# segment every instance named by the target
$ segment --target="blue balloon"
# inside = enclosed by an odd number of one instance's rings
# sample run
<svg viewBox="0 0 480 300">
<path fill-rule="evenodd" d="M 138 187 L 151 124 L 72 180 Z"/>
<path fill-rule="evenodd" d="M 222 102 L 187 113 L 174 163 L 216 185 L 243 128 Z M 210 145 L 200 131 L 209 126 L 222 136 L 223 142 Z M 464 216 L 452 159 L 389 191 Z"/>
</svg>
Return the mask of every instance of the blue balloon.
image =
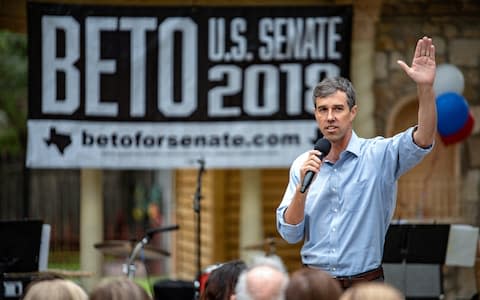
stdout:
<svg viewBox="0 0 480 300">
<path fill-rule="evenodd" d="M 457 93 L 453 92 L 448 92 L 441 94 L 436 98 L 438 130 L 441 136 L 451 135 L 456 133 L 460 131 L 468 121 L 469 109 L 467 101 L 462 96 Z"/>
</svg>

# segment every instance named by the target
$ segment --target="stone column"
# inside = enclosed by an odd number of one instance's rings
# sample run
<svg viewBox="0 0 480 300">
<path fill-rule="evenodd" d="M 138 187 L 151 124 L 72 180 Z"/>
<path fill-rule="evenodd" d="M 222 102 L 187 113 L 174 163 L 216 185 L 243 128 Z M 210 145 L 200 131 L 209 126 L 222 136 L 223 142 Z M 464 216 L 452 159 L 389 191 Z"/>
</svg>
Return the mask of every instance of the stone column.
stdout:
<svg viewBox="0 0 480 300">
<path fill-rule="evenodd" d="M 102 275 L 103 256 L 100 252 L 94 248 L 94 244 L 103 241 L 103 189 L 102 170 L 81 169 L 80 206 L 80 267 L 81 271 L 89 272 L 93 275 L 82 280 L 83 285 L 88 291 L 97 283 Z"/>
<path fill-rule="evenodd" d="M 241 171 L 240 220 L 239 234 L 240 258 L 249 263 L 255 255 L 263 255 L 263 251 L 255 251 L 245 250 L 245 247 L 254 244 L 261 244 L 263 241 L 262 207 L 261 186 L 261 170 L 257 169 L 245 169 Z"/>
<path fill-rule="evenodd" d="M 375 27 L 380 13 L 382 2 L 381 0 L 370 0 L 368 1 L 354 1 L 353 35 L 352 40 L 351 74 L 351 80 L 355 87 L 357 96 L 357 103 L 359 108 L 354 125 L 354 129 L 359 136 L 366 137 L 371 137 L 376 135 L 374 114 L 375 100 L 373 90 L 373 85 L 375 77 Z"/>
</svg>

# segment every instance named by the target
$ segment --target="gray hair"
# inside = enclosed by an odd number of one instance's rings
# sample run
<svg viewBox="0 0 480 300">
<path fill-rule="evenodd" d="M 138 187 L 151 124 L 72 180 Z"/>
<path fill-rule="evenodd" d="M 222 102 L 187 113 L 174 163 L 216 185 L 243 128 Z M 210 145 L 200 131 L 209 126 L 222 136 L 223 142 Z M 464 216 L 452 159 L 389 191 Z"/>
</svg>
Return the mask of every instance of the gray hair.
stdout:
<svg viewBox="0 0 480 300">
<path fill-rule="evenodd" d="M 275 290 L 275 294 L 269 295 L 270 300 L 285 300 L 285 291 L 289 281 L 289 277 L 285 267 L 282 262 L 279 258 L 274 256 L 275 257 L 260 257 L 256 258 L 250 267 L 242 272 L 239 277 L 235 289 L 235 295 L 237 300 L 258 300 L 255 295 L 253 288 L 249 286 L 249 282 L 248 278 L 251 271 L 257 268 L 265 267 L 270 268 L 276 271 L 281 278 L 279 287 Z M 277 280 L 273 277 L 268 279 L 271 280 Z"/>
<path fill-rule="evenodd" d="M 351 82 L 347 79 L 343 77 L 334 77 L 332 78 L 326 78 L 316 85 L 313 92 L 313 97 L 314 107 L 316 104 L 316 98 L 322 98 L 327 97 L 333 94 L 338 91 L 341 91 L 345 93 L 347 97 L 347 103 L 350 109 L 356 105 L 356 99 L 355 90 Z"/>
</svg>

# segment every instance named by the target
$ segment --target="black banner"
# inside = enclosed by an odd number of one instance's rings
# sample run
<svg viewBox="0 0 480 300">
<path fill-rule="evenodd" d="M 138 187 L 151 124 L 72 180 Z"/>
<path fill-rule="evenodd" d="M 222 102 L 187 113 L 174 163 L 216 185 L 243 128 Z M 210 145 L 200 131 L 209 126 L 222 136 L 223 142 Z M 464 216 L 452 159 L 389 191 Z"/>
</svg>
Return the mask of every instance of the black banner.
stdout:
<svg viewBox="0 0 480 300">
<path fill-rule="evenodd" d="M 201 132 L 214 134 L 225 130 L 225 123 L 229 126 L 228 131 L 246 135 L 263 134 L 259 129 L 271 126 L 266 122 L 275 121 L 277 132 L 283 132 L 283 121 L 306 121 L 310 123 L 288 124 L 284 129 L 298 135 L 294 147 L 309 145 L 314 132 L 312 89 L 322 78 L 341 75 L 349 78 L 352 6 L 212 7 L 177 7 L 163 6 L 143 7 L 75 5 L 28 3 L 29 68 L 29 130 L 49 141 L 60 133 L 78 147 L 91 147 L 77 150 L 81 152 L 97 147 L 110 147 L 108 154 L 123 150 L 114 147 L 117 142 L 116 136 L 124 136 L 118 125 L 141 126 L 143 135 L 149 132 L 148 144 L 156 151 L 162 151 L 164 135 L 172 132 L 178 136 L 205 125 Z M 125 145 L 134 144 L 134 133 L 128 133 Z M 28 141 L 30 146 L 38 147 L 39 136 Z M 142 142 L 138 139 L 136 153 L 153 149 L 142 149 Z M 279 140 L 283 137 L 261 137 L 262 140 Z M 150 132 L 162 132 L 162 136 L 150 136 Z M 98 136 L 109 135 L 108 143 Z M 94 156 L 100 167 L 104 160 Z M 241 137 L 236 140 L 250 140 L 254 137 Z M 265 150 L 265 142 L 256 148 Z M 297 133 L 308 127 L 308 132 Z M 98 164 L 88 161 L 89 166 Z"/>
<path fill-rule="evenodd" d="M 351 20 L 351 8 L 342 6 L 323 7 L 119 7 L 29 4 L 30 87 L 30 119 L 52 119 L 146 121 L 189 121 L 295 119 L 310 119 L 311 89 L 322 77 L 331 74 L 349 76 Z"/>
</svg>

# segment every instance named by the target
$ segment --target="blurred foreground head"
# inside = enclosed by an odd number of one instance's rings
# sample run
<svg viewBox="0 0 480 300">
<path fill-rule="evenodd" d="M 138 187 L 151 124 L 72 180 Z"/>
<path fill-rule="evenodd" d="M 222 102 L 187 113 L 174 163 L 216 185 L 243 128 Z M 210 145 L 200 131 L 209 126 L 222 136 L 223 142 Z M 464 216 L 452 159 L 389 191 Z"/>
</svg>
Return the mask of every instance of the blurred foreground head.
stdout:
<svg viewBox="0 0 480 300">
<path fill-rule="evenodd" d="M 296 271 L 291 275 L 290 280 L 285 293 L 286 295 L 286 300 L 338 300 L 343 291 L 338 282 L 327 273 L 319 269 L 307 268 L 303 268 Z"/>
<path fill-rule="evenodd" d="M 340 298 L 340 300 L 404 300 L 405 298 L 403 294 L 399 290 L 392 286 L 386 283 L 378 282 L 367 282 L 355 285 L 344 292 Z"/>
<path fill-rule="evenodd" d="M 32 282 L 27 288 L 23 300 L 87 300 L 88 296 L 86 292 L 78 285 L 74 282 L 66 279 L 54 279 L 50 280 L 41 280 L 36 282 Z"/>
<path fill-rule="evenodd" d="M 90 300 L 151 300 L 151 298 L 143 288 L 131 279 L 124 277 L 117 278 L 111 279 L 106 279 L 102 281 L 91 291 L 90 296 Z"/>
<path fill-rule="evenodd" d="M 241 260 L 232 260 L 224 263 L 210 273 L 206 283 L 205 290 L 201 296 L 201 300 L 229 300 L 231 295 L 234 294 L 234 290 L 241 272 L 245 270 L 248 266 Z"/>
<path fill-rule="evenodd" d="M 251 267 L 244 271 L 243 271 L 238 280 L 235 290 L 235 294 L 233 299 L 240 300 L 281 300 L 285 299 L 285 289 L 288 283 L 289 277 L 282 262 L 278 258 L 272 257 L 263 257 L 255 260 Z"/>
</svg>

